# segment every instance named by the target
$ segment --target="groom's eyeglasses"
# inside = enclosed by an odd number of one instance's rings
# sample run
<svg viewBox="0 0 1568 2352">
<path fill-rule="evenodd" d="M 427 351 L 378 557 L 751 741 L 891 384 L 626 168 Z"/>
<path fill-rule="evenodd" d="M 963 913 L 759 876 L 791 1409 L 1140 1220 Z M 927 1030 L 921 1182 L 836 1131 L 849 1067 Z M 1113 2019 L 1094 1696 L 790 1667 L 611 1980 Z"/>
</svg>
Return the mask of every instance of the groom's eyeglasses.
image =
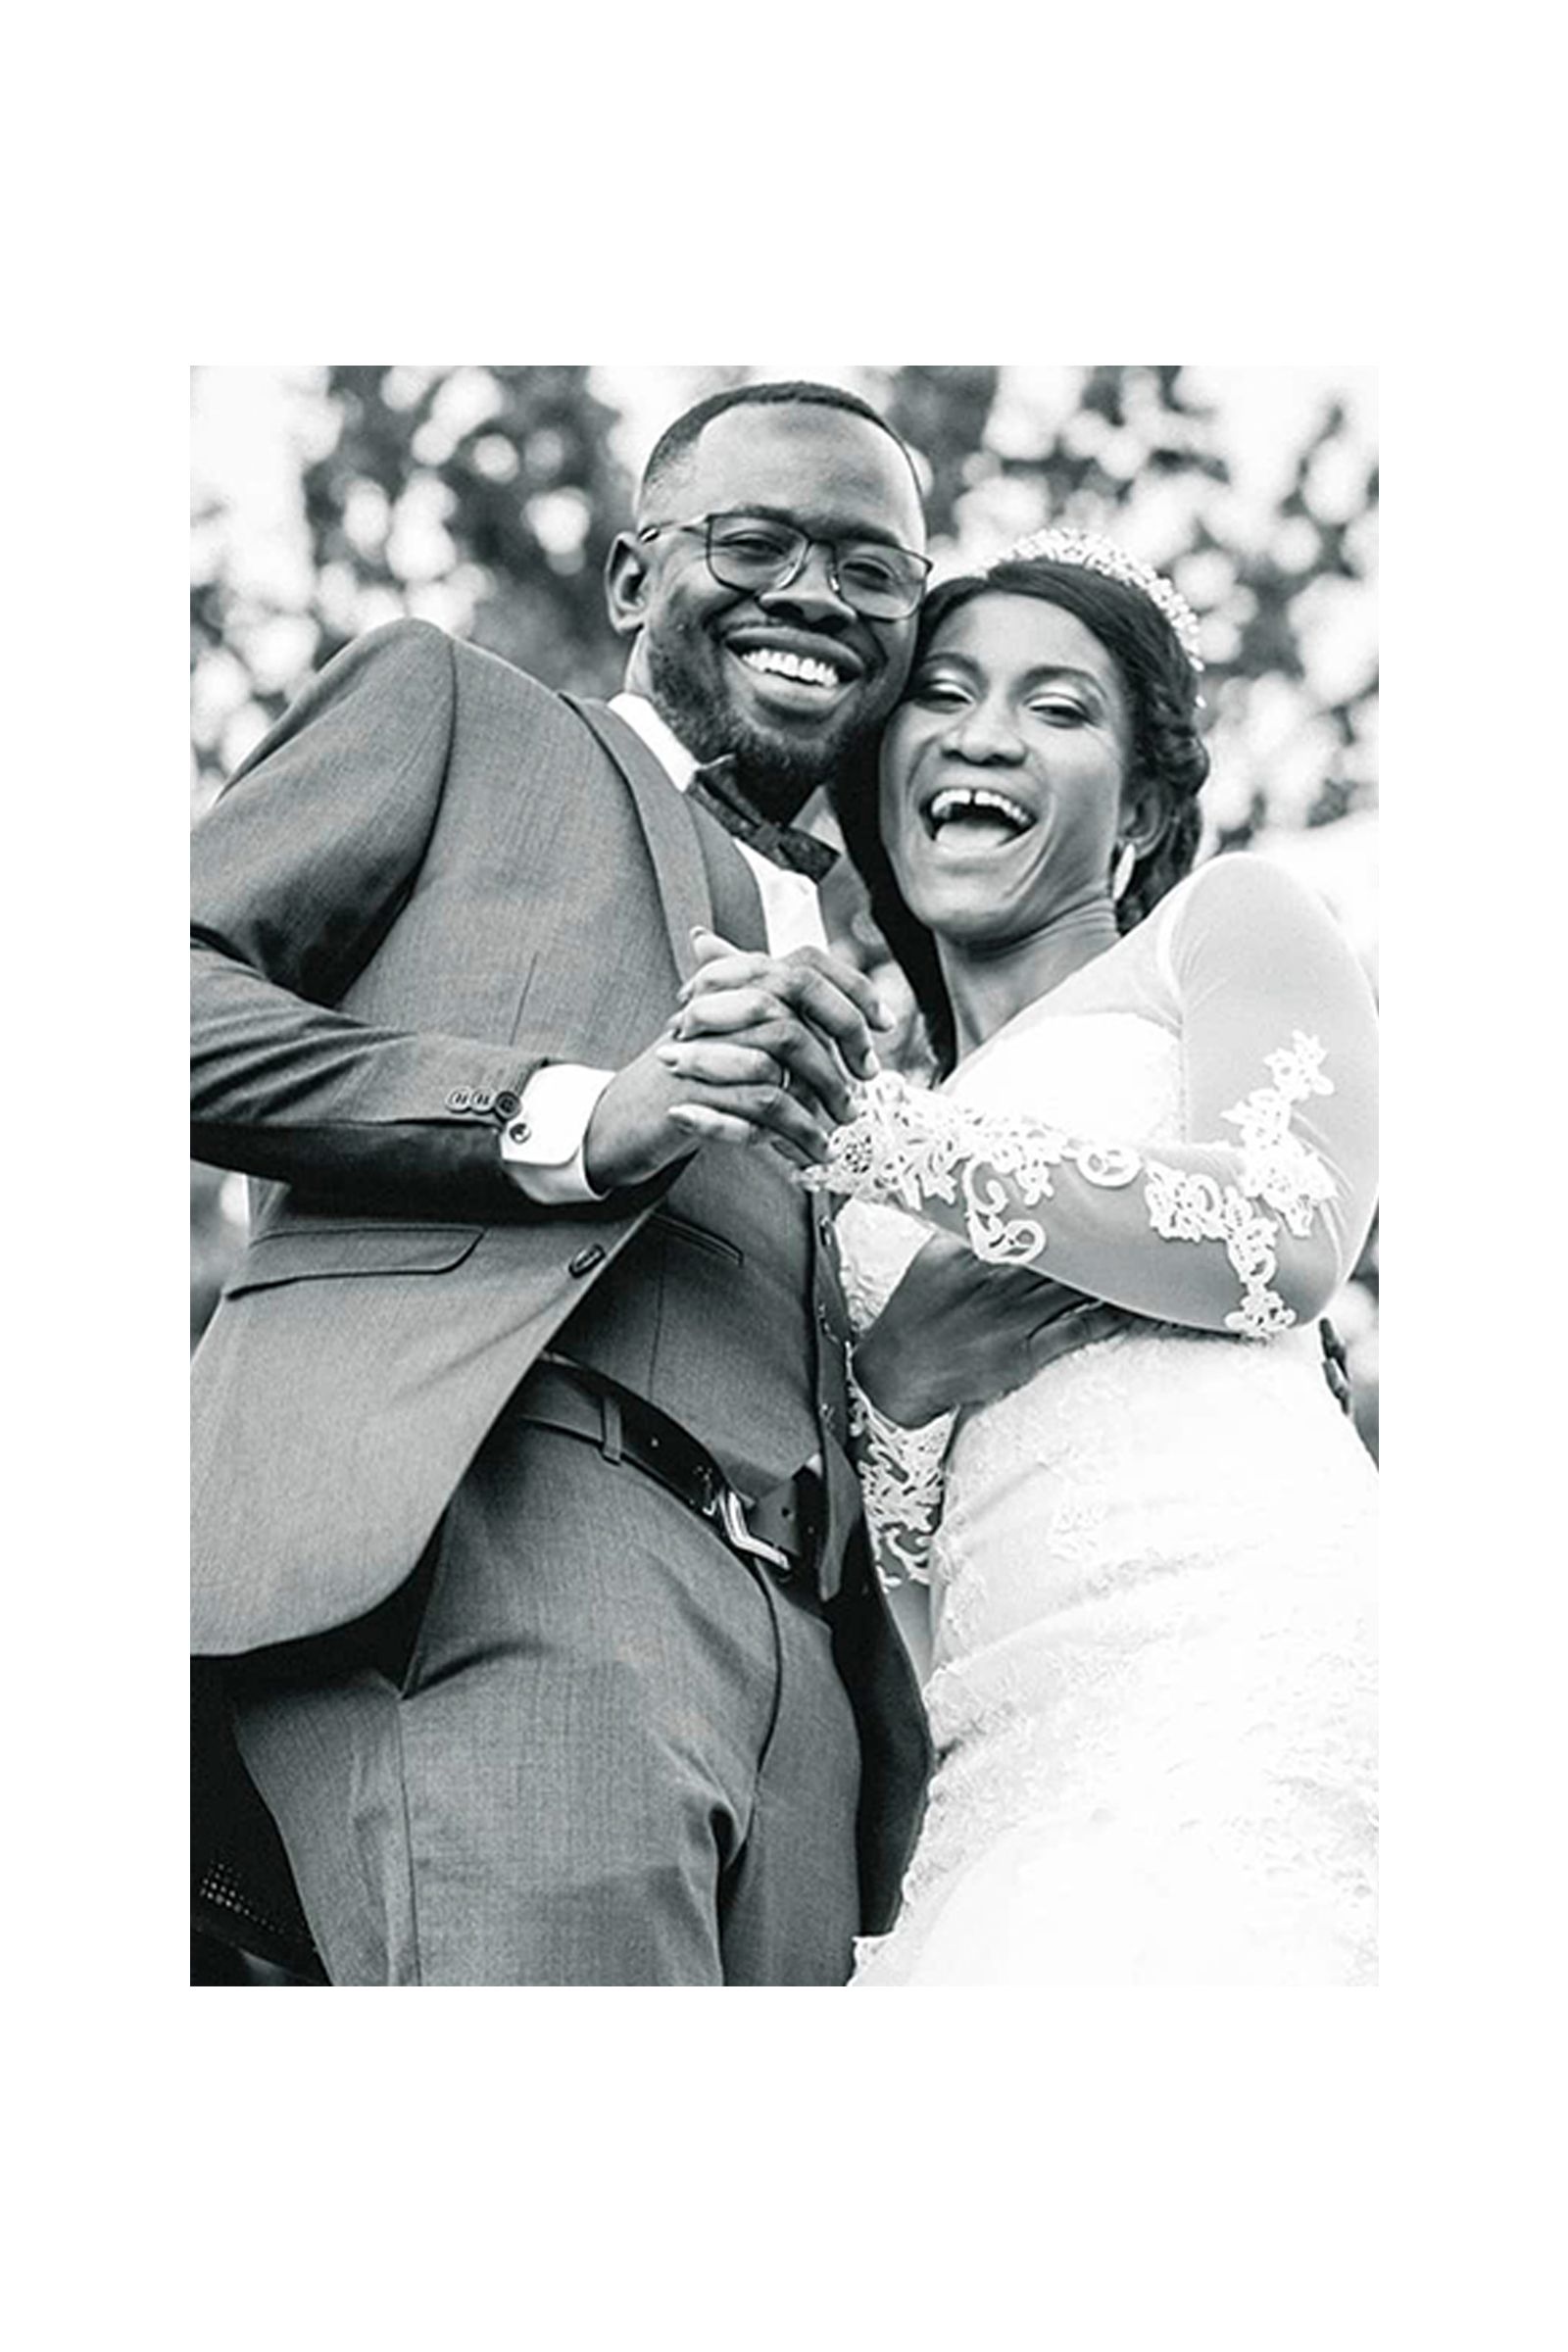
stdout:
<svg viewBox="0 0 1568 2352">
<path fill-rule="evenodd" d="M 703 537 L 708 567 L 718 584 L 751 594 L 769 593 L 789 586 L 800 574 L 813 546 L 822 547 L 828 556 L 828 576 L 835 593 L 861 617 L 889 621 L 906 617 L 918 608 L 932 564 L 929 559 L 890 542 L 815 539 L 796 526 L 747 513 L 722 513 L 684 522 L 668 522 L 643 528 L 636 536 L 645 543 L 667 531 L 689 532 Z"/>
</svg>

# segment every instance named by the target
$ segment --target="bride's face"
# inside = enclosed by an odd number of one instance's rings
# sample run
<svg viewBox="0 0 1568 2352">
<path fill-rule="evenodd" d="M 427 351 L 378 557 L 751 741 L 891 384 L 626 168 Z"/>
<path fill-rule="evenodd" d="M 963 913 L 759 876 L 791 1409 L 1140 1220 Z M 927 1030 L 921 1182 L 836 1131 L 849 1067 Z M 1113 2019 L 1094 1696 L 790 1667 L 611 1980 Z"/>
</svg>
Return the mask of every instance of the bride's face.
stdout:
<svg viewBox="0 0 1568 2352">
<path fill-rule="evenodd" d="M 881 757 L 879 822 L 898 883 L 913 913 L 942 938 L 987 942 L 1030 935 L 1054 916 L 1109 897 L 1109 871 L 1120 821 L 1133 732 L 1127 695 L 1113 660 L 1090 630 L 1070 612 L 1033 597 L 996 592 L 974 598 L 952 613 L 924 654 L 887 729 Z"/>
</svg>

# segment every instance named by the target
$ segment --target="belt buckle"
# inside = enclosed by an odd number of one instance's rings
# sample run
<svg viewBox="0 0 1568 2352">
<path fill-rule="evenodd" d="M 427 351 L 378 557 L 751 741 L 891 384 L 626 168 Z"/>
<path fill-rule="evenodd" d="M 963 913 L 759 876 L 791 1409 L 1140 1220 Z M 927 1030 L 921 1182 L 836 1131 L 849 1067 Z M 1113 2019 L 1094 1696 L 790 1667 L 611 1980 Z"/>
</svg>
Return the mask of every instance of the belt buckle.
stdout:
<svg viewBox="0 0 1568 2352">
<path fill-rule="evenodd" d="M 784 1574 L 792 1573 L 794 1562 L 788 1552 L 754 1536 L 747 1525 L 741 1497 L 726 1484 L 718 1489 L 716 1497 L 717 1511 L 727 1540 L 735 1549 L 763 1560 Z"/>
</svg>

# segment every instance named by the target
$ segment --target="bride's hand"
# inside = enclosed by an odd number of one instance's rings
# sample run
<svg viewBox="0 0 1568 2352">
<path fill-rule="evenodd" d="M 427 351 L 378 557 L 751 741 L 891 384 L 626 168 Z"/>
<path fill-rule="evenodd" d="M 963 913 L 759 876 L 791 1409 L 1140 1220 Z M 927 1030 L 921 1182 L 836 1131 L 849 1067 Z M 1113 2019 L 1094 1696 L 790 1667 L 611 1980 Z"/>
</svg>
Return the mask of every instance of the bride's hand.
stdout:
<svg viewBox="0 0 1568 2352">
<path fill-rule="evenodd" d="M 886 1417 L 906 1427 L 918 1427 L 943 1412 L 989 1401 L 1020 1386 L 1047 1364 L 1135 1324 L 1136 1316 L 1020 1268 L 985 1264 L 957 1240 L 938 1234 L 923 1245 L 870 1331 L 855 1347 L 855 1377 L 870 1400 Z"/>
</svg>

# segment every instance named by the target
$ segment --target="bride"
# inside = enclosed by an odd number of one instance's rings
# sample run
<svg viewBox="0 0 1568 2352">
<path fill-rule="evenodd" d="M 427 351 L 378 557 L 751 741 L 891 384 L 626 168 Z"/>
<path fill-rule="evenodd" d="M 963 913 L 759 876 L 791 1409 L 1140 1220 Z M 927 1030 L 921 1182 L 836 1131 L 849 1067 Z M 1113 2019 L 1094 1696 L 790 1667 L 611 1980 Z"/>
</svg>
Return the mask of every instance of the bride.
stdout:
<svg viewBox="0 0 1568 2352">
<path fill-rule="evenodd" d="M 1105 540 L 1051 530 L 927 600 L 911 679 L 883 745 L 878 806 L 843 811 L 882 927 L 917 992 L 943 1076 L 933 1091 L 885 1073 L 853 1090 L 854 1111 L 803 1181 L 846 1198 L 838 1229 L 856 1344 L 857 1442 L 869 1525 L 883 1579 L 929 1584 L 934 1654 L 925 1693 L 938 1759 L 928 1811 L 894 1932 L 858 1947 L 854 1984 L 1375 1983 L 1374 1469 L 1321 1382 L 1313 1325 L 1364 1246 L 1375 1200 L 1375 1020 L 1366 981 L 1322 905 L 1268 861 L 1234 854 L 1192 868 L 1207 757 L 1198 735 L 1197 622 L 1173 587 Z M 1008 1392 L 927 1418 L 963 1344 L 950 1261 L 967 1266 L 966 1315 L 1024 1332 L 1063 1286 L 1124 1312 L 1101 1322 L 1112 1335 L 1033 1371 L 1024 1352 Z M 721 990 L 729 968 L 716 944 L 699 981 Z"/>
</svg>

